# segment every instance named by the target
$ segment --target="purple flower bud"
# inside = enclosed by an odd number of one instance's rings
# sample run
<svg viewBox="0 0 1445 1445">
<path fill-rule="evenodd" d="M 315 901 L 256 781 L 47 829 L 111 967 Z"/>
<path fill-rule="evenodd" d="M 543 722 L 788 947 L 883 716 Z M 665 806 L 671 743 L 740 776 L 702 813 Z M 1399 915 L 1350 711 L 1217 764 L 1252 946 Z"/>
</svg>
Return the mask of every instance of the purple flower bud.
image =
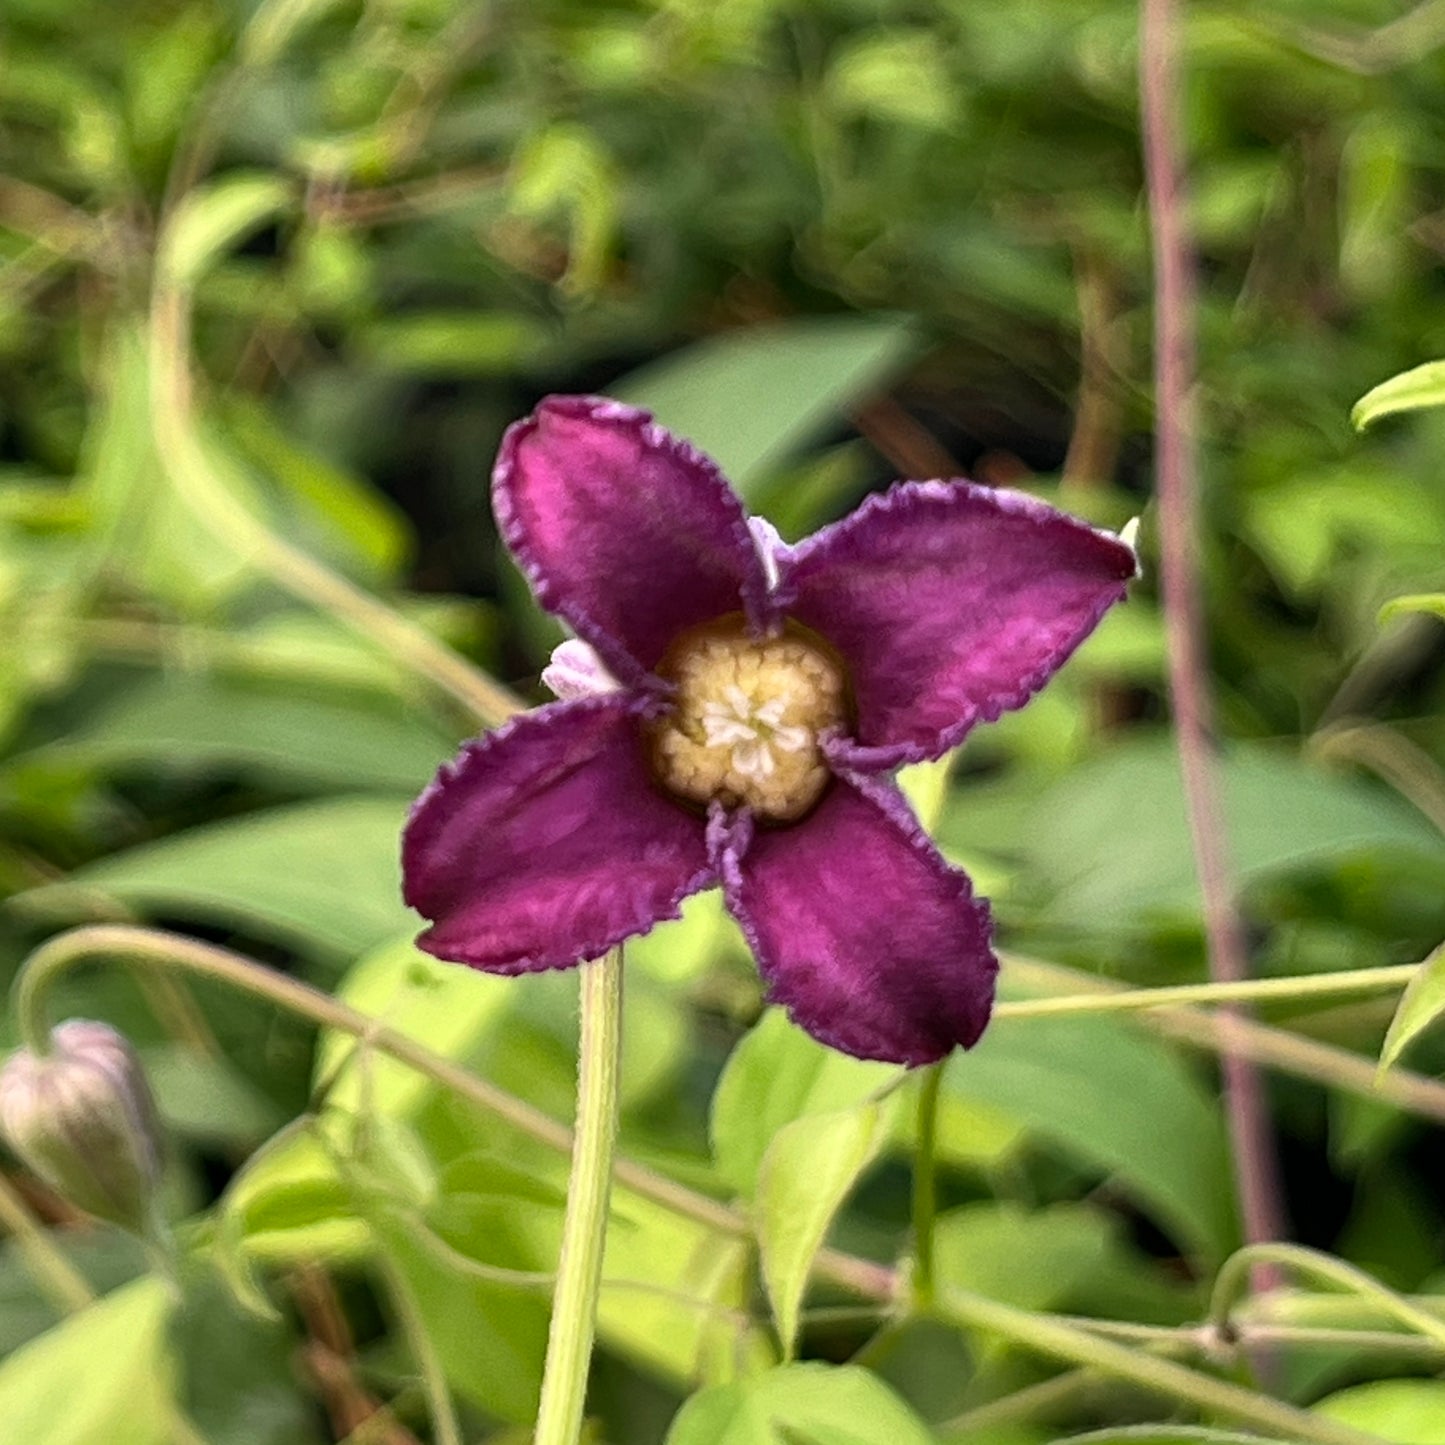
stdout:
<svg viewBox="0 0 1445 1445">
<path fill-rule="evenodd" d="M 120 1033 L 105 1023 L 70 1019 L 51 1031 L 51 1052 L 38 1056 L 27 1048 L 18 1049 L 0 1070 L 0 1131 L 23 1163 L 72 1203 L 96 1216 L 142 1234 L 151 1233 L 160 1167 L 160 1134 L 155 1106 L 134 1049 Z"/>
</svg>

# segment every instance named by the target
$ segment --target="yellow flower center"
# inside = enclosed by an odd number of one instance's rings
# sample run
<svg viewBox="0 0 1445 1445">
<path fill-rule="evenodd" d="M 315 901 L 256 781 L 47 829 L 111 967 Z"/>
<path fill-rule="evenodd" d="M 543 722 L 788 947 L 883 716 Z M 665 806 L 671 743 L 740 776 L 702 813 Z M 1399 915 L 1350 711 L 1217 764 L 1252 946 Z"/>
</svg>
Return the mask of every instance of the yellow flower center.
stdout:
<svg viewBox="0 0 1445 1445">
<path fill-rule="evenodd" d="M 673 711 L 652 725 L 649 736 L 654 770 L 665 788 L 684 801 L 704 805 L 715 799 L 731 806 L 746 805 L 762 818 L 783 822 L 799 819 L 820 799 L 830 775 L 820 749 L 819 736 L 846 723 L 848 711 L 846 678 L 840 663 L 821 640 L 793 625 L 778 636 L 760 639 L 749 636 L 739 620 L 726 619 L 683 634 L 657 669 L 677 689 Z"/>
</svg>

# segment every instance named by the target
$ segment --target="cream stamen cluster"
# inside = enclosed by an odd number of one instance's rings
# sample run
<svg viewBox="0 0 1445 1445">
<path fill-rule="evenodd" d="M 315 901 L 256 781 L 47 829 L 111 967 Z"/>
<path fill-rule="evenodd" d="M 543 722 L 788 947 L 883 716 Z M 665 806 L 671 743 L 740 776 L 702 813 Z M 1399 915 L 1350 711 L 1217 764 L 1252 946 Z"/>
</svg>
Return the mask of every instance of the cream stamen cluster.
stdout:
<svg viewBox="0 0 1445 1445">
<path fill-rule="evenodd" d="M 840 666 L 818 646 L 791 633 L 764 639 L 751 638 L 740 628 L 712 628 L 683 639 L 661 671 L 677 688 L 674 709 L 656 725 L 653 735 L 653 761 L 663 785 L 684 800 L 704 804 L 716 799 L 730 806 L 747 806 L 763 818 L 787 822 L 801 817 L 817 802 L 830 776 L 819 746 L 820 735 L 846 721 L 845 683 Z"/>
</svg>

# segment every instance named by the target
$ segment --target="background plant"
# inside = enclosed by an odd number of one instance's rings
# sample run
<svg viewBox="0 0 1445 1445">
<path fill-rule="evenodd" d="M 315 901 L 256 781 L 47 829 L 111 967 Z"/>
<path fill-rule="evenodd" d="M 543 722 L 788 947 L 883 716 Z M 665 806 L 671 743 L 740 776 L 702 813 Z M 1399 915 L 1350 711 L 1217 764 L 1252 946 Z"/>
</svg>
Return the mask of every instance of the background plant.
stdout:
<svg viewBox="0 0 1445 1445">
<path fill-rule="evenodd" d="M 0 957 L 7 971 L 66 928 L 157 926 L 182 940 L 94 931 L 60 944 L 45 1010 L 112 1020 L 138 1044 L 172 1138 L 167 1205 L 185 1262 L 178 1306 L 125 1235 L 88 1224 L 17 1168 L 5 1171 L 0 1411 L 23 1438 L 238 1441 L 523 1439 L 534 1414 L 562 1203 L 576 1042 L 572 981 L 485 979 L 417 956 L 396 886 L 395 841 L 406 804 L 460 737 L 523 696 L 556 637 L 499 554 L 484 482 L 501 429 L 545 391 L 605 389 L 643 404 L 716 455 L 755 507 L 798 536 L 896 475 L 966 475 L 1026 487 L 1110 527 L 1141 511 L 1152 572 L 1151 283 L 1131 3 L 761 3 L 158 3 L 107 8 L 10 0 L 0 27 L 0 618 Z M 1215 1069 L 1220 1026 L 1195 994 L 1143 1011 L 1042 1013 L 1041 1000 L 1201 983 L 1200 909 L 1167 716 L 1161 628 L 1149 577 L 1046 694 L 911 783 L 948 849 L 997 901 L 1010 1012 L 940 1083 L 932 1306 L 908 1292 L 915 1085 L 824 1052 L 760 1007 L 747 955 L 709 899 L 629 951 L 621 1151 L 590 1405 L 599 1440 L 1040 1441 L 1095 1428 L 1107 1439 L 1441 1438 L 1438 1130 L 1445 1116 L 1430 974 L 1394 1030 L 1408 1066 L 1371 1079 L 1404 974 L 1445 936 L 1439 623 L 1383 604 L 1440 590 L 1439 412 L 1352 430 L 1350 405 L 1383 379 L 1441 356 L 1441 73 L 1434 5 L 1191 5 L 1185 19 L 1205 505 L 1195 550 L 1205 578 L 1223 788 L 1254 973 L 1282 980 L 1240 1042 L 1266 1066 L 1293 1239 L 1321 1253 L 1281 1258 L 1290 1289 L 1257 1303 L 1210 1291 L 1241 1239 Z M 420 1073 L 365 1018 L 425 1046 Z"/>
</svg>

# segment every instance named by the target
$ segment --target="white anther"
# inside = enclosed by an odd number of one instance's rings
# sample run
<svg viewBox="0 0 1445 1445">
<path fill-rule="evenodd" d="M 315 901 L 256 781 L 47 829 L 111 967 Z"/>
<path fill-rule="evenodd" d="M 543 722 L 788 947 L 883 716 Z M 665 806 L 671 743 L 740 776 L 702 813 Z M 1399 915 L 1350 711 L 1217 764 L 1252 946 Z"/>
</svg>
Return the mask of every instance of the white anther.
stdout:
<svg viewBox="0 0 1445 1445">
<path fill-rule="evenodd" d="M 788 555 L 790 549 L 775 526 L 764 517 L 752 516 L 746 520 L 757 552 L 762 563 L 769 592 L 776 589 L 780 578 L 780 560 Z"/>
<path fill-rule="evenodd" d="M 621 691 L 621 685 L 607 668 L 594 648 L 580 639 L 572 638 L 562 642 L 553 650 L 549 664 L 541 672 L 542 683 L 561 700 L 575 700 Z"/>
</svg>

